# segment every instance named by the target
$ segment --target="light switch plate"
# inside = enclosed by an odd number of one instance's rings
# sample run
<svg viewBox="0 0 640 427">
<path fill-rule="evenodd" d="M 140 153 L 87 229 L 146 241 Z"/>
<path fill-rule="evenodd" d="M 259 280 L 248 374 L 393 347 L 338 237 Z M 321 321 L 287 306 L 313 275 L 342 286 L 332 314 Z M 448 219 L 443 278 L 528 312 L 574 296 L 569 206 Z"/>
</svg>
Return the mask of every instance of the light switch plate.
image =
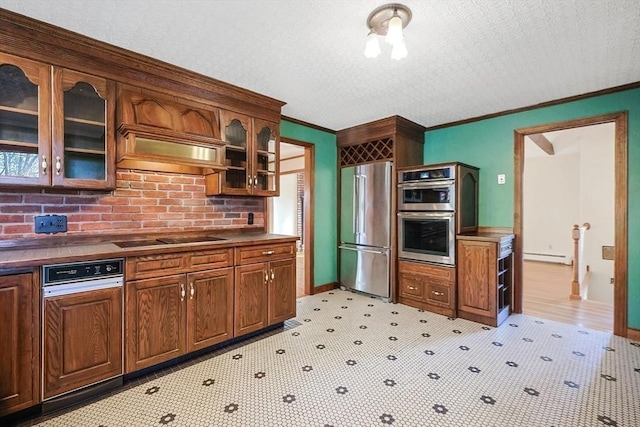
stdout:
<svg viewBox="0 0 640 427">
<path fill-rule="evenodd" d="M 498 184 L 505 184 L 506 180 L 506 175 L 504 174 L 498 174 L 497 178 Z"/>
</svg>

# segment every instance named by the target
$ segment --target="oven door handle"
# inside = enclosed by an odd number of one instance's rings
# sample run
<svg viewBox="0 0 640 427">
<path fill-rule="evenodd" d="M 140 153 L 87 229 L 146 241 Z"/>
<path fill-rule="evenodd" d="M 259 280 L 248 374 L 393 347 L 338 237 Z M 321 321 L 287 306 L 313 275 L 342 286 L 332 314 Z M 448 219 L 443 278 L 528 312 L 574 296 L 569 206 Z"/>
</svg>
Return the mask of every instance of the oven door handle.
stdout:
<svg viewBox="0 0 640 427">
<path fill-rule="evenodd" d="M 48 298 L 72 294 L 89 291 L 119 287 L 123 287 L 123 280 L 122 275 L 118 277 L 114 277 L 67 283 L 47 286 L 43 286 L 42 289 L 43 297 Z"/>
<path fill-rule="evenodd" d="M 417 182 L 399 183 L 397 188 L 408 189 L 428 189 L 445 188 L 454 185 L 455 180 L 439 180 L 441 181 L 421 182 Z"/>
<path fill-rule="evenodd" d="M 419 212 L 400 212 L 397 214 L 399 218 L 422 218 L 426 219 L 435 218 L 453 218 L 455 214 L 454 212 L 440 212 L 424 211 Z"/>
</svg>

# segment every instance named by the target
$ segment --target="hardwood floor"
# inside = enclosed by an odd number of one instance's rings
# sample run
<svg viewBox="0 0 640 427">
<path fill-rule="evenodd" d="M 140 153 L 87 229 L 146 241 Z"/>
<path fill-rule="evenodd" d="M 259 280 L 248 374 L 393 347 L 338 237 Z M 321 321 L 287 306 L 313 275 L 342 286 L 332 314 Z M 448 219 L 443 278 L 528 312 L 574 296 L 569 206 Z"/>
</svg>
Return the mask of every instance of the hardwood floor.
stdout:
<svg viewBox="0 0 640 427">
<path fill-rule="evenodd" d="M 593 329 L 612 332 L 613 328 L 613 305 L 602 302 L 587 300 L 570 300 L 569 297 L 572 278 L 572 267 L 567 265 L 529 261 L 525 261 L 523 274 L 524 314 L 581 326 Z"/>
</svg>

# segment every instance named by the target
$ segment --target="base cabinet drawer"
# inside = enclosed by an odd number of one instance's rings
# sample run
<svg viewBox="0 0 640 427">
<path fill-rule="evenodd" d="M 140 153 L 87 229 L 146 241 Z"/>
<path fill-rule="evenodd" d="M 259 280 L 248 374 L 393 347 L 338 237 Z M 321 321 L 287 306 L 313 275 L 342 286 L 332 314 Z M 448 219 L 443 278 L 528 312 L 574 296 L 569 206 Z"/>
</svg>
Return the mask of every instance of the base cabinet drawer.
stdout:
<svg viewBox="0 0 640 427">
<path fill-rule="evenodd" d="M 400 260 L 398 266 L 399 302 L 408 305 L 451 317 L 456 317 L 455 268 Z"/>
</svg>

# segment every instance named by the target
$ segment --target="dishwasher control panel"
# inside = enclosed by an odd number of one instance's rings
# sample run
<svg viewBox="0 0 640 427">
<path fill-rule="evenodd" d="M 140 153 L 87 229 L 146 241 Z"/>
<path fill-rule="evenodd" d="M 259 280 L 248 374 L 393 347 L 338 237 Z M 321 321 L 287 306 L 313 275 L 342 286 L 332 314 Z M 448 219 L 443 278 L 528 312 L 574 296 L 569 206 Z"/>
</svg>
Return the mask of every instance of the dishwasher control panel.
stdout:
<svg viewBox="0 0 640 427">
<path fill-rule="evenodd" d="M 42 270 L 43 286 L 58 284 L 98 279 L 119 276 L 123 276 L 124 272 L 124 258 L 116 258 L 118 259 L 101 260 L 63 264 L 43 265 Z"/>
</svg>

